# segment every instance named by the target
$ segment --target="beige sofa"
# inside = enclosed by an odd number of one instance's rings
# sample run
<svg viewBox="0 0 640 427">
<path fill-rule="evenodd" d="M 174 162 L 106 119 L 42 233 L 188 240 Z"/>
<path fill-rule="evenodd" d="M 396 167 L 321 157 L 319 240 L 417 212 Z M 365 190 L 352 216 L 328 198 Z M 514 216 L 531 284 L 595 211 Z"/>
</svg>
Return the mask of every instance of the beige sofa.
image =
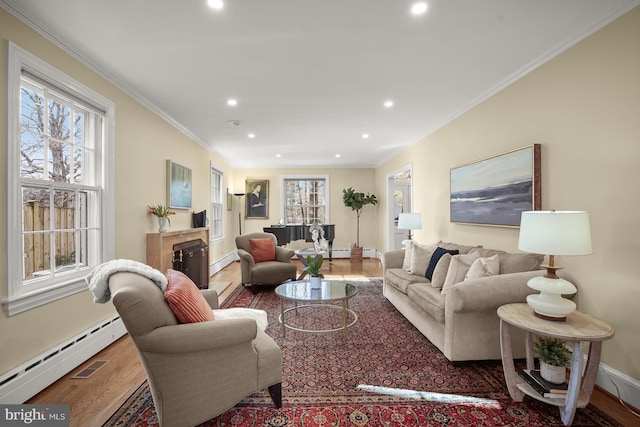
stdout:
<svg viewBox="0 0 640 427">
<path fill-rule="evenodd" d="M 501 359 L 499 319 L 496 313 L 497 308 L 504 304 L 526 301 L 526 295 L 536 292 L 527 286 L 528 279 L 545 273 L 539 268 L 543 255 L 521 253 L 511 254 L 502 251 L 442 242 L 431 245 L 415 245 L 421 248 L 423 257 L 438 247 L 458 250 L 461 256 L 444 256 L 437 263 L 431 280 L 412 271 L 409 250 L 397 250 L 384 253 L 382 257 L 384 276 L 383 292 L 385 297 L 423 334 L 451 361 Z M 462 259 L 492 259 L 494 274 L 482 277 L 464 279 L 462 264 Z M 523 337 L 518 335 L 513 337 L 515 357 L 524 357 Z M 448 285 L 446 292 L 436 286 L 436 282 Z"/>
</svg>

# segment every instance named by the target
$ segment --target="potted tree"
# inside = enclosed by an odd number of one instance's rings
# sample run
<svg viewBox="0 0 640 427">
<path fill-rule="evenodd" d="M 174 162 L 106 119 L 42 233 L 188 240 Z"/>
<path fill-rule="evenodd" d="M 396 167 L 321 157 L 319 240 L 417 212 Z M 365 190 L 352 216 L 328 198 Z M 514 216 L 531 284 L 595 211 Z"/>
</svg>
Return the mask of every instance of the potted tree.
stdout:
<svg viewBox="0 0 640 427">
<path fill-rule="evenodd" d="M 534 346 L 539 356 L 540 364 L 540 375 L 546 380 L 551 383 L 560 384 L 564 382 L 566 377 L 566 368 L 570 362 L 572 354 L 566 346 L 563 340 L 555 338 L 545 337 L 539 337 L 536 341 Z"/>
<path fill-rule="evenodd" d="M 375 195 L 361 192 L 356 192 L 353 188 L 349 187 L 348 189 L 343 189 L 343 202 L 346 207 L 349 207 L 356 212 L 357 222 L 357 226 L 356 243 L 351 248 L 351 261 L 362 261 L 362 248 L 359 242 L 359 220 L 362 212 L 362 208 L 367 205 L 376 205 L 378 201 Z"/>
<path fill-rule="evenodd" d="M 306 267 L 302 270 L 310 275 L 310 281 L 312 289 L 320 289 L 321 280 L 324 276 L 320 272 L 321 267 L 323 262 L 323 257 L 321 256 L 312 257 L 310 254 L 306 258 Z"/>
</svg>

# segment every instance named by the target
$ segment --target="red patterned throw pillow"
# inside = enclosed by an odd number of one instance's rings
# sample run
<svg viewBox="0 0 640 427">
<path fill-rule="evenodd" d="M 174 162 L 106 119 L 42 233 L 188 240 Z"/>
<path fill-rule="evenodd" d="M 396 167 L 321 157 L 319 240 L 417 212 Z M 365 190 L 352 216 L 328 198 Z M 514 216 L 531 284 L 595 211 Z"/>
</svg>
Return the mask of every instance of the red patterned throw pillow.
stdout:
<svg viewBox="0 0 640 427">
<path fill-rule="evenodd" d="M 190 278 L 183 273 L 175 270 L 169 269 L 166 274 L 168 281 L 167 287 L 164 293 L 165 298 L 179 323 L 194 323 L 214 320 L 212 309 L 198 288 Z"/>
<path fill-rule="evenodd" d="M 249 241 L 251 249 L 251 253 L 256 263 L 267 261 L 275 261 L 276 259 L 275 246 L 271 238 L 261 238 L 259 239 L 250 239 Z"/>
</svg>

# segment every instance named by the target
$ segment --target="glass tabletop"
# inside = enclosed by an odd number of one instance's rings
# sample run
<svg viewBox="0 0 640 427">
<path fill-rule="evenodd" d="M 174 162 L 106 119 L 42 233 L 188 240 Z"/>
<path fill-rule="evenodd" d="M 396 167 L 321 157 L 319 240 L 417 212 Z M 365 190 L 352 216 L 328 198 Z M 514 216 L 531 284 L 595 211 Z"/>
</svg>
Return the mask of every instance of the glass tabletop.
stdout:
<svg viewBox="0 0 640 427">
<path fill-rule="evenodd" d="M 358 293 L 358 289 L 347 281 L 339 280 L 327 280 L 323 279 L 319 288 L 312 287 L 310 281 L 306 280 L 288 282 L 278 286 L 274 292 L 281 298 L 294 301 L 308 302 L 331 301 L 336 301 L 348 299 L 352 297 Z"/>
</svg>

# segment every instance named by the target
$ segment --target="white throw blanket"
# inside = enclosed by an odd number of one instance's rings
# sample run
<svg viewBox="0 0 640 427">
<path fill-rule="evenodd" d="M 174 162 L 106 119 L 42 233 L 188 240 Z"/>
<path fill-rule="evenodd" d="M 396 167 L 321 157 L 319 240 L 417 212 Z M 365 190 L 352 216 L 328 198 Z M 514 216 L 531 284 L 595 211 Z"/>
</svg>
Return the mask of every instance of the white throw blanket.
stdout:
<svg viewBox="0 0 640 427">
<path fill-rule="evenodd" d="M 133 272 L 148 278 L 158 285 L 163 292 L 166 290 L 167 283 L 167 279 L 165 275 L 159 271 L 145 264 L 136 261 L 125 259 L 116 259 L 99 265 L 89 274 L 84 278 L 90 290 L 94 296 L 94 303 L 105 303 L 109 301 L 111 297 L 111 293 L 108 284 L 108 280 L 111 275 L 118 272 Z"/>
</svg>

